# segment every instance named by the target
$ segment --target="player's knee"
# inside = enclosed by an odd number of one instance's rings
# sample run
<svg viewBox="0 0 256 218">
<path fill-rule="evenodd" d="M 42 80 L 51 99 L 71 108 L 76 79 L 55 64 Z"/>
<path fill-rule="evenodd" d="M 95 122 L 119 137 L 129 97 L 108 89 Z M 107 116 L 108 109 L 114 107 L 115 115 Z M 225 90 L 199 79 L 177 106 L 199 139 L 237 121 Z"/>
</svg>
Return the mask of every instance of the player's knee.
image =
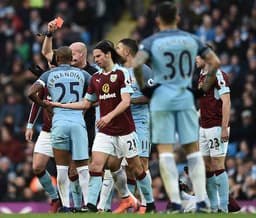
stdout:
<svg viewBox="0 0 256 218">
<path fill-rule="evenodd" d="M 39 175 L 45 170 L 45 166 L 44 166 L 40 164 L 33 164 L 32 168 L 34 175 Z"/>
<path fill-rule="evenodd" d="M 142 157 L 140 157 L 140 158 L 142 165 L 143 168 L 145 172 L 146 171 L 148 170 L 148 164 L 149 166 L 148 162 L 148 158 Z"/>
<path fill-rule="evenodd" d="M 139 164 L 135 164 L 131 166 L 130 167 L 131 171 L 131 175 L 134 175 L 136 177 L 141 175 L 144 171 L 141 163 Z"/>
<path fill-rule="evenodd" d="M 128 166 L 130 165 L 126 166 L 125 171 L 126 169 L 126 172 L 127 178 L 134 178 L 134 175 L 131 168 Z"/>
<path fill-rule="evenodd" d="M 68 171 L 68 175 L 70 180 L 71 180 L 72 182 L 74 177 L 78 177 L 78 173 L 75 167 L 76 166 L 69 166 Z"/>
<path fill-rule="evenodd" d="M 101 160 L 92 160 L 92 161 L 89 165 L 89 171 L 96 172 L 102 172 L 103 170 L 104 162 L 103 164 Z"/>
</svg>

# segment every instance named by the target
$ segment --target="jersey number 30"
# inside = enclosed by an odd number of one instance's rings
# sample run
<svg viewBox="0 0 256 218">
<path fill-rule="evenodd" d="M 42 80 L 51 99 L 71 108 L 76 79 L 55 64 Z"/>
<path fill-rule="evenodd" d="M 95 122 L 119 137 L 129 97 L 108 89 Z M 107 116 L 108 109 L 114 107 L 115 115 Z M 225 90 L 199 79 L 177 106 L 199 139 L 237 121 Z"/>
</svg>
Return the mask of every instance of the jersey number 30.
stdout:
<svg viewBox="0 0 256 218">
<path fill-rule="evenodd" d="M 192 61 L 191 56 L 189 52 L 190 51 L 185 50 L 183 51 L 182 51 L 178 57 L 178 65 L 180 73 L 183 78 L 188 77 L 191 75 L 192 71 Z M 163 76 L 165 80 L 169 80 L 173 79 L 176 73 L 176 69 L 174 64 L 175 58 L 174 54 L 170 52 L 164 52 L 164 56 L 168 56 L 170 58 L 170 62 L 168 62 L 165 66 L 171 70 L 171 74 Z M 184 69 L 184 64 L 186 64 L 188 65 L 188 69 L 186 73 Z M 187 61 L 188 62 L 184 63 L 186 59 Z"/>
</svg>

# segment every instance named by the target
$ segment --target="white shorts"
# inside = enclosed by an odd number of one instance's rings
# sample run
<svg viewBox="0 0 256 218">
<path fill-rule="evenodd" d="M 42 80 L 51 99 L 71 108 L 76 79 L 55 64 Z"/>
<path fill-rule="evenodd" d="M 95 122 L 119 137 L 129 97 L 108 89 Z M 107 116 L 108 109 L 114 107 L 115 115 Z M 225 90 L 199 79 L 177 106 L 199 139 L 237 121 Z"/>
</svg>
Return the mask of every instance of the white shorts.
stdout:
<svg viewBox="0 0 256 218">
<path fill-rule="evenodd" d="M 137 148 L 138 140 L 137 136 L 135 132 L 133 132 L 127 135 L 121 136 L 110 136 L 103 133 L 98 132 L 95 137 L 92 149 L 92 152 L 96 151 L 106 153 L 111 155 L 116 156 L 119 158 L 126 157 L 126 158 L 130 158 L 134 157 L 138 155 L 138 150 Z"/>
<path fill-rule="evenodd" d="M 34 153 L 38 153 L 43 154 L 50 157 L 53 157 L 53 151 L 51 143 L 51 132 L 41 131 L 37 139 L 34 149 Z"/>
<path fill-rule="evenodd" d="M 218 157 L 226 156 L 228 147 L 228 141 L 223 143 L 222 141 L 221 143 L 221 128 L 219 125 L 218 127 L 206 128 L 204 128 L 200 127 L 199 136 L 199 147 L 201 152 L 203 156 Z"/>
<path fill-rule="evenodd" d="M 128 166 L 128 163 L 126 159 L 124 157 L 121 162 L 121 166 L 125 167 Z"/>
</svg>

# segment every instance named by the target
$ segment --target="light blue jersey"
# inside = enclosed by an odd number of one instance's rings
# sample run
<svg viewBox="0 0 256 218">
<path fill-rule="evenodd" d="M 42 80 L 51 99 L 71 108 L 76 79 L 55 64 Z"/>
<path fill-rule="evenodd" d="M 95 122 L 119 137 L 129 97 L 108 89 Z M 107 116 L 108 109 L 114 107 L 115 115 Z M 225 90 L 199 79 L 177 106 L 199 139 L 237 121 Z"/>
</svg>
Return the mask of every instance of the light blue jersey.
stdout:
<svg viewBox="0 0 256 218">
<path fill-rule="evenodd" d="M 154 75 L 153 77 L 154 83 L 162 85 L 154 91 L 150 104 L 151 111 L 172 111 L 192 108 L 194 105 L 193 96 L 191 92 L 187 90 L 187 87 L 191 87 L 192 83 L 192 79 L 196 56 L 199 55 L 203 56 L 204 54 L 208 52 L 208 47 L 204 46 L 197 37 L 189 33 L 177 29 L 175 30 L 170 30 L 162 31 L 154 35 L 143 40 L 139 47 L 140 49 L 145 51 L 149 54 L 152 70 Z"/>
<path fill-rule="evenodd" d="M 72 152 L 72 160 L 83 160 L 88 159 L 88 138 L 83 115 L 82 110 L 76 110 L 59 108 L 55 107 L 54 112 L 52 123 L 51 136 L 51 142 L 54 149 L 65 150 Z M 37 81 L 44 86 L 47 86 L 52 99 L 54 102 L 68 103 L 81 101 L 85 91 L 85 88 L 88 86 L 91 75 L 87 72 L 64 64 L 55 68 L 44 73 Z"/>
<path fill-rule="evenodd" d="M 59 66 L 44 73 L 38 80 L 42 85 L 47 86 L 52 99 L 52 101 L 64 103 L 68 103 L 81 101 L 83 97 L 85 90 L 89 83 L 91 77 L 89 73 L 83 70 L 63 64 Z M 81 123 L 84 127 L 85 123 L 83 117 L 82 110 L 77 110 L 67 109 L 55 107 L 54 109 L 53 124 L 57 122 L 66 121 L 71 121 Z"/>
<path fill-rule="evenodd" d="M 139 49 L 148 53 L 153 73 L 154 74 L 153 79 L 155 84 L 161 84 L 155 91 L 150 101 L 150 105 L 152 124 L 152 142 L 156 144 L 176 144 L 176 132 L 179 136 L 179 142 L 182 144 L 186 144 L 194 142 L 198 140 L 198 132 L 199 128 L 198 117 L 195 108 L 193 95 L 187 88 L 192 86 L 192 79 L 195 62 L 197 55 L 203 56 L 209 52 L 209 48 L 203 45 L 197 37 L 187 32 L 176 29 L 165 30 L 151 36 L 142 41 Z"/>
<path fill-rule="evenodd" d="M 147 104 L 131 104 L 131 110 L 136 129 L 136 132 L 138 136 L 139 142 L 138 151 L 139 149 L 139 156 L 142 157 L 149 157 L 150 151 L 150 128 L 149 105 Z M 131 85 L 134 92 L 131 96 L 132 99 L 135 99 L 143 96 L 143 95 L 140 90 L 137 82 L 135 78 L 133 68 L 128 68 L 129 73 L 131 78 Z M 151 70 L 147 65 L 143 65 L 142 69 L 145 83 L 149 86 L 153 85 L 152 75 L 152 71 Z"/>
</svg>

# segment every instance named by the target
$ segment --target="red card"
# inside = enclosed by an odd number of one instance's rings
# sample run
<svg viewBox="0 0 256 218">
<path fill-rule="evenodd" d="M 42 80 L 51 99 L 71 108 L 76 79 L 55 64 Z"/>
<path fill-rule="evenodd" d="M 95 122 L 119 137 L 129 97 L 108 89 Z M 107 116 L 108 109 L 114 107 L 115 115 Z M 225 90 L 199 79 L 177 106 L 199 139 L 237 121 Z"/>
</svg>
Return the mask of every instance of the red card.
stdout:
<svg viewBox="0 0 256 218">
<path fill-rule="evenodd" d="M 61 17 L 57 17 L 56 20 L 56 24 L 58 28 L 61 28 L 64 22 L 64 21 Z"/>
</svg>

